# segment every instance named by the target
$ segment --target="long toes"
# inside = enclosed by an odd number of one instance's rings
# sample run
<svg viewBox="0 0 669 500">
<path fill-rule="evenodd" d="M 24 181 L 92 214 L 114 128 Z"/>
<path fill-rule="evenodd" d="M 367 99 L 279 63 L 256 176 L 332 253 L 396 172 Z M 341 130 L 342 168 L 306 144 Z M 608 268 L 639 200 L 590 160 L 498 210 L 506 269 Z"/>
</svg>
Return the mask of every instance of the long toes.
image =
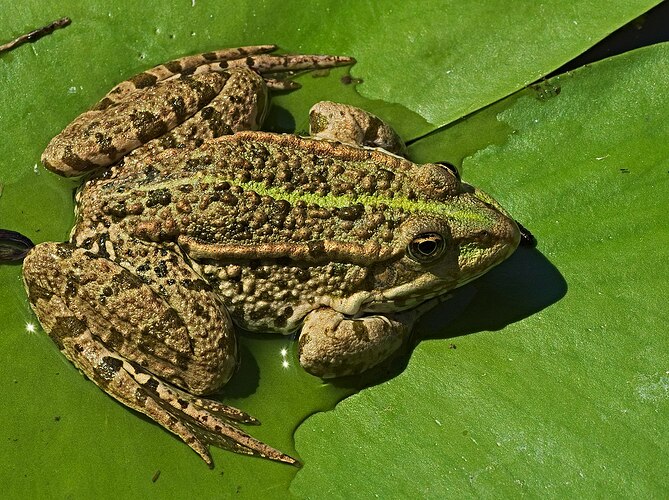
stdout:
<svg viewBox="0 0 669 500">
<path fill-rule="evenodd" d="M 206 446 L 212 445 L 238 453 L 257 456 L 293 465 L 300 465 L 297 460 L 254 438 L 237 427 L 234 422 L 257 424 L 256 419 L 244 412 L 212 400 L 195 397 L 154 377 L 135 363 L 124 361 L 124 369 L 143 389 L 145 393 L 152 401 L 151 406 L 156 413 L 149 415 L 182 439 L 208 463 L 212 463 Z"/>
<path fill-rule="evenodd" d="M 239 66 L 247 66 L 255 70 L 261 74 L 274 73 L 278 72 L 322 69 L 350 65 L 355 63 L 355 59 L 350 57 L 342 56 L 316 55 L 259 55 L 248 57 L 244 59 L 229 61 L 228 67 Z"/>
</svg>

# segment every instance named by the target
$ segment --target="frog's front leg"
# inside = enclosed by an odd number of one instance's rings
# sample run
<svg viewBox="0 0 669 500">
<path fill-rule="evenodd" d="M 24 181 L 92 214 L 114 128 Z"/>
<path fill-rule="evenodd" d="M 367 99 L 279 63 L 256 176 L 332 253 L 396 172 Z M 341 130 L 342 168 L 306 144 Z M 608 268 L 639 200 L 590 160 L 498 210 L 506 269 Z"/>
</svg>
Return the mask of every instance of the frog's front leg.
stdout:
<svg viewBox="0 0 669 500">
<path fill-rule="evenodd" d="M 324 307 L 311 312 L 306 317 L 299 340 L 299 360 L 304 369 L 314 375 L 324 378 L 330 378 L 361 373 L 377 365 L 387 359 L 399 349 L 408 338 L 413 325 L 419 314 L 412 311 L 385 315 L 371 315 L 358 318 L 350 318 L 330 308 Z"/>
<path fill-rule="evenodd" d="M 323 101 L 314 105 L 310 111 L 310 134 L 315 137 L 368 147 L 379 147 L 397 155 L 406 157 L 407 152 L 405 144 L 399 135 L 392 127 L 376 116 L 364 110 L 353 106 L 327 101 Z"/>
<path fill-rule="evenodd" d="M 249 415 L 220 403 L 192 395 L 215 391 L 230 377 L 236 365 L 236 345 L 228 315 L 205 283 L 176 256 L 168 251 L 157 249 L 159 259 L 150 249 L 133 246 L 133 251 L 124 253 L 135 262 L 126 262 L 123 266 L 70 244 L 44 243 L 33 248 L 24 261 L 23 274 L 31 305 L 44 328 L 67 358 L 103 390 L 124 404 L 145 414 L 181 438 L 211 466 L 212 461 L 207 447 L 211 445 L 294 464 L 295 460 L 244 433 L 232 422 L 257 423 Z M 141 279 L 132 271 L 140 266 Z M 141 263 L 144 259 L 152 264 L 149 268 Z"/>
</svg>

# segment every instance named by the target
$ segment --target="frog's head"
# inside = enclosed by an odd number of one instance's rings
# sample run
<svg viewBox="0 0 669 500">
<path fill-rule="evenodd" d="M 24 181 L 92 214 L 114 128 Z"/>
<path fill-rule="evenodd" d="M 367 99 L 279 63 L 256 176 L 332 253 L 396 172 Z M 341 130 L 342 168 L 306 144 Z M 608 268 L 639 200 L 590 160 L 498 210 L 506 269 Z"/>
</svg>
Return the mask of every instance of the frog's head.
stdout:
<svg viewBox="0 0 669 500">
<path fill-rule="evenodd" d="M 367 306 L 367 310 L 381 311 L 406 309 L 435 296 L 443 294 L 480 276 L 509 257 L 516 249 L 520 240 L 520 232 L 516 223 L 492 197 L 470 185 L 460 181 L 456 170 L 438 164 L 416 165 L 417 172 L 413 177 L 414 192 L 420 193 L 417 200 L 411 203 L 411 215 L 398 227 L 393 243 L 395 248 L 393 261 L 374 268 L 375 292 Z"/>
</svg>

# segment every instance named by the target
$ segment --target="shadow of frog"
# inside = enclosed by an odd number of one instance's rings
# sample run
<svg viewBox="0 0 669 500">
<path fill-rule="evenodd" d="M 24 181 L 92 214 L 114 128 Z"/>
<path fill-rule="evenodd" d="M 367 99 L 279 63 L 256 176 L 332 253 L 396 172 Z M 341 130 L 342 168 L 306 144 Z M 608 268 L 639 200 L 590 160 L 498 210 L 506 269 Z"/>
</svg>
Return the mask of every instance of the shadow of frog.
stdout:
<svg viewBox="0 0 669 500">
<path fill-rule="evenodd" d="M 417 323 L 406 348 L 392 359 L 361 375 L 331 380 L 332 384 L 357 390 L 382 383 L 395 377 L 406 368 L 413 350 L 419 342 L 429 339 L 440 339 L 445 341 L 484 331 L 499 331 L 511 324 L 533 315 L 558 301 L 566 294 L 567 284 L 563 276 L 538 250 L 521 246 L 509 259 L 480 278 L 452 292 L 449 298 L 424 315 Z M 456 348 L 455 343 L 449 342 L 450 348 Z"/>
</svg>

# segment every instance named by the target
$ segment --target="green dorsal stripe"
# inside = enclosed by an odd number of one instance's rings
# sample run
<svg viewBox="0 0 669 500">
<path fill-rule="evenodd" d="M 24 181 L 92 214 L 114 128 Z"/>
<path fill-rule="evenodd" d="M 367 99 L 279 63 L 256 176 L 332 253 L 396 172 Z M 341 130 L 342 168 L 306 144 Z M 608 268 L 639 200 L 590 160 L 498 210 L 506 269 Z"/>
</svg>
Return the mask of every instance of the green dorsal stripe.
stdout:
<svg viewBox="0 0 669 500">
<path fill-rule="evenodd" d="M 246 191 L 252 191 L 261 196 L 268 196 L 276 200 L 284 200 L 293 205 L 300 200 L 309 205 L 315 205 L 328 209 L 342 208 L 358 204 L 365 206 L 373 206 L 386 205 L 389 209 L 409 213 L 434 214 L 441 217 L 459 220 L 487 221 L 486 216 L 474 210 L 469 210 L 455 199 L 454 202 L 440 202 L 420 200 L 409 200 L 405 198 L 397 197 L 396 198 L 372 194 L 349 195 L 351 194 L 337 195 L 330 194 L 324 195 L 309 193 L 290 192 L 280 187 L 268 186 L 261 182 L 253 181 L 242 181 L 210 174 L 195 173 L 191 179 L 172 179 L 138 188 L 144 190 L 152 190 L 164 188 L 171 189 L 178 189 L 180 185 L 192 184 L 194 179 L 200 183 L 215 184 L 226 182 L 233 186 L 237 186 Z"/>
</svg>

